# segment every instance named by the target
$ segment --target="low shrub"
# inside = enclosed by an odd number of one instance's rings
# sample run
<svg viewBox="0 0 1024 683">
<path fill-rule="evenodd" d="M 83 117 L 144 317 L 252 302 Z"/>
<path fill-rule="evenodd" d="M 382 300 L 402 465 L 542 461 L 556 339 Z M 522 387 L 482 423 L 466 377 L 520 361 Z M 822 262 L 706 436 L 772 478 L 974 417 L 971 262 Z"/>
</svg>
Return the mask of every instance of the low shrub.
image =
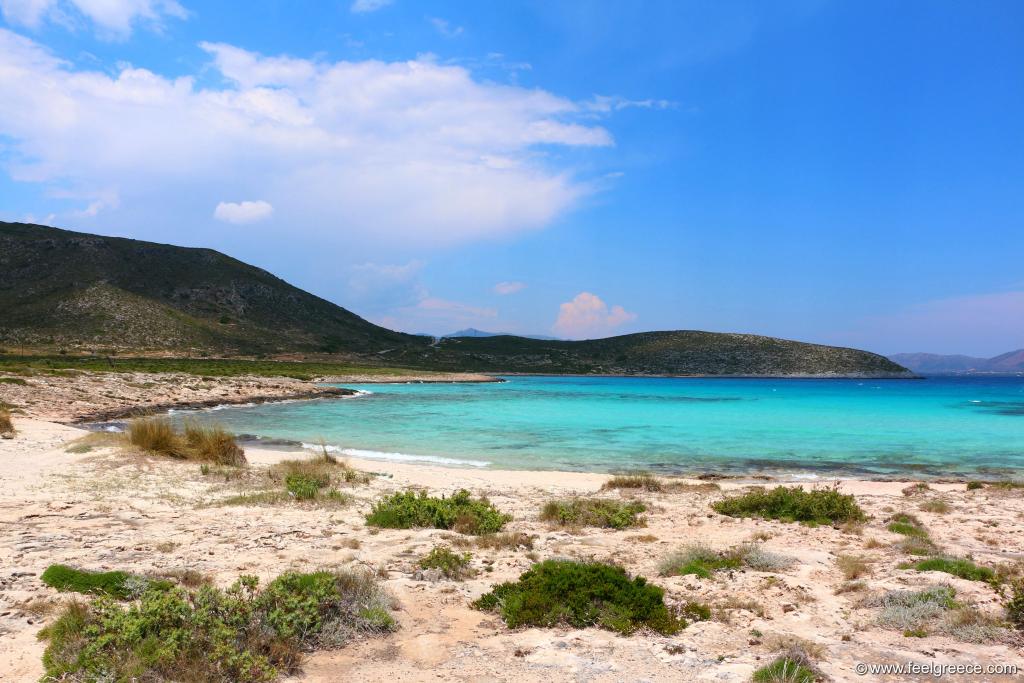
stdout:
<svg viewBox="0 0 1024 683">
<path fill-rule="evenodd" d="M 674 634 L 686 626 L 685 619 L 672 614 L 664 603 L 664 591 L 641 577 L 630 579 L 622 568 L 597 562 L 579 562 L 564 560 L 546 560 L 535 565 L 521 575 L 517 581 L 500 584 L 472 604 L 478 609 L 497 612 L 509 627 L 532 626 L 549 627 L 564 624 L 577 628 L 596 626 L 624 634 L 629 634 L 644 626 L 662 634 Z"/>
<path fill-rule="evenodd" d="M 766 550 L 759 543 L 748 543 L 739 547 L 738 554 L 745 566 L 755 571 L 770 572 L 784 571 L 796 563 L 796 559 L 790 556 Z"/>
<path fill-rule="evenodd" d="M 815 671 L 796 660 L 783 656 L 777 658 L 767 665 L 758 669 L 754 672 L 752 680 L 756 683 L 813 683 L 817 678 Z"/>
<path fill-rule="evenodd" d="M 660 480 L 652 474 L 644 472 L 622 474 L 614 476 L 602 486 L 602 490 L 619 489 L 637 489 L 652 492 L 659 492 L 663 490 L 663 486 Z"/>
<path fill-rule="evenodd" d="M 805 490 L 801 487 L 791 487 L 779 486 L 770 490 L 759 487 L 741 495 L 729 497 L 712 503 L 712 508 L 722 514 L 734 517 L 756 517 L 792 522 L 800 522 L 813 525 L 822 524 L 837 524 L 845 522 L 866 520 L 866 516 L 852 494 L 841 494 L 837 484 L 831 487 Z"/>
<path fill-rule="evenodd" d="M 472 557 L 470 553 L 459 554 L 444 546 L 434 546 L 430 552 L 419 560 L 418 565 L 423 569 L 438 569 L 446 579 L 461 580 L 475 574 L 470 564 Z"/>
<path fill-rule="evenodd" d="M 482 549 L 504 550 L 502 549 L 515 550 L 522 548 L 529 550 L 533 550 L 535 537 L 523 532 L 504 532 L 481 535 L 475 539 L 475 546 Z"/>
<path fill-rule="evenodd" d="M 396 628 L 388 607 L 388 599 L 375 579 L 368 574 L 319 572 L 311 574 L 284 573 L 260 592 L 256 577 L 243 577 L 225 591 L 207 585 L 191 591 L 177 586 L 151 584 L 141 595 L 137 604 L 123 605 L 103 596 L 89 605 L 75 602 L 67 606 L 59 618 L 39 634 L 48 643 L 43 658 L 46 680 L 164 680 L 262 682 L 296 670 L 303 650 L 340 647 L 355 636 L 386 633 Z"/>
<path fill-rule="evenodd" d="M 1006 615 L 1009 622 L 1017 629 L 1024 630 L 1024 580 L 1017 580 L 1012 587 L 1012 596 L 1005 606 Z"/>
<path fill-rule="evenodd" d="M 958 606 L 955 600 L 956 591 L 951 586 L 937 585 L 925 589 L 914 591 L 892 590 L 864 601 L 866 606 L 882 608 L 876 620 L 880 626 L 900 631 L 921 629 L 943 616 L 945 612 Z"/>
<path fill-rule="evenodd" d="M 75 592 L 84 594 L 103 595 L 122 600 L 132 598 L 131 581 L 132 575 L 122 571 L 94 572 L 76 569 L 63 564 L 55 564 L 49 566 L 40 577 L 43 583 L 62 592 Z"/>
<path fill-rule="evenodd" d="M 966 490 L 970 491 L 984 488 L 984 483 L 979 481 L 971 481 L 966 484 Z"/>
<path fill-rule="evenodd" d="M 385 528 L 428 528 L 451 529 L 461 533 L 478 535 L 498 532 L 513 517 L 498 510 L 485 498 L 473 499 L 469 491 L 461 490 L 451 496 L 438 498 L 429 496 L 423 491 L 417 493 L 413 491 L 398 492 L 384 498 L 373 505 L 371 511 L 366 517 L 367 525 Z"/>
<path fill-rule="evenodd" d="M 905 513 L 899 513 L 889 518 L 887 528 L 891 532 L 910 537 L 921 538 L 928 538 L 929 534 L 924 526 L 915 516 Z"/>
<path fill-rule="evenodd" d="M 616 501 L 598 498 L 574 498 L 566 500 L 548 501 L 542 508 L 539 519 L 563 526 L 588 526 L 619 529 L 637 526 L 641 526 L 643 522 L 639 515 L 646 510 L 646 505 L 637 501 Z"/>
<path fill-rule="evenodd" d="M 912 496 L 925 494 L 931 490 L 931 488 L 927 483 L 919 482 L 918 483 L 912 484 L 902 489 L 902 494 L 909 497 Z"/>
<path fill-rule="evenodd" d="M 964 558 L 934 557 L 915 563 L 914 568 L 918 571 L 937 571 L 946 573 L 963 579 L 984 582 L 992 584 L 998 583 L 998 578 L 995 571 L 987 567 L 977 565 L 971 560 Z"/>
<path fill-rule="evenodd" d="M 24 386 L 29 384 L 26 379 L 19 377 L 6 377 L 0 377 L 0 383 Z"/>
</svg>

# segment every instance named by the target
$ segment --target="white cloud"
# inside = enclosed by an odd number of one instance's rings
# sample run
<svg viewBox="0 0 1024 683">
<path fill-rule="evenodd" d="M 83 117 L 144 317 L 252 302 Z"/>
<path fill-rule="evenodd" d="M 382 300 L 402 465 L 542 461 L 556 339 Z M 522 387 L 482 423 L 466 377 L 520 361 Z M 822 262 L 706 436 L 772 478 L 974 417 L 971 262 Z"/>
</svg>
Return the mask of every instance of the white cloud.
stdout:
<svg viewBox="0 0 1024 683">
<path fill-rule="evenodd" d="M 525 283 L 517 281 L 504 281 L 496 284 L 493 289 L 496 294 L 503 295 L 508 295 L 516 293 L 522 290 L 526 287 Z"/>
<path fill-rule="evenodd" d="M 0 28 L 0 134 L 5 168 L 13 179 L 74 193 L 86 204 L 110 193 L 120 197 L 120 210 L 133 217 L 156 211 L 170 222 L 202 230 L 201 213 L 180 214 L 216 204 L 224 196 L 258 196 L 275 207 L 271 224 L 286 223 L 292 235 L 318 239 L 326 235 L 362 236 L 376 241 L 442 245 L 543 227 L 577 205 L 596 186 L 575 176 L 571 168 L 538 151 L 536 146 L 597 147 L 613 144 L 609 131 L 587 119 L 593 114 L 574 102 L 545 91 L 479 81 L 464 67 L 439 64 L 427 57 L 408 62 L 329 62 L 288 57 L 267 57 L 229 45 L 202 43 L 225 82 L 219 87 L 198 87 L 194 76 L 165 77 L 148 70 L 124 66 L 116 75 L 76 67 L 55 57 L 35 42 Z"/>
<path fill-rule="evenodd" d="M 391 4 L 393 0 L 354 0 L 350 7 L 350 11 L 354 13 L 371 13 L 383 8 Z"/>
<path fill-rule="evenodd" d="M 186 19 L 189 13 L 175 0 L 0 0 L 0 10 L 7 21 L 32 28 L 37 28 L 46 20 L 72 27 L 84 21 L 90 21 L 101 34 L 108 37 L 123 38 L 130 34 L 136 25 L 145 24 L 158 28 L 166 17 Z"/>
<path fill-rule="evenodd" d="M 439 34 L 447 38 L 459 37 L 464 31 L 463 27 L 459 26 L 454 26 L 447 20 L 441 18 L 433 17 L 429 20 Z"/>
<path fill-rule="evenodd" d="M 558 316 L 553 328 L 560 335 L 571 338 L 595 338 L 606 336 L 619 326 L 636 319 L 636 314 L 627 311 L 620 305 L 609 306 L 597 296 L 588 292 L 580 292 L 572 301 L 561 304 Z"/>
<path fill-rule="evenodd" d="M 273 212 L 273 205 L 260 199 L 255 201 L 244 201 L 237 203 L 221 202 L 215 207 L 214 216 L 217 220 L 237 224 L 243 224 L 257 222 L 270 218 Z"/>
</svg>

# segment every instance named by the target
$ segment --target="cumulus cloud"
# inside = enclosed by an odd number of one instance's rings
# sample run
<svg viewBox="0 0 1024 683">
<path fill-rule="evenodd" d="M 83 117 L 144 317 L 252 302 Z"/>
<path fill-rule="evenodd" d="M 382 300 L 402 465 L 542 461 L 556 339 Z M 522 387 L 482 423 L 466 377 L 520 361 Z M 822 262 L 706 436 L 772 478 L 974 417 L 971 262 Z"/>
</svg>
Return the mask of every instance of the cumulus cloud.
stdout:
<svg viewBox="0 0 1024 683">
<path fill-rule="evenodd" d="M 200 87 L 193 75 L 169 78 L 145 69 L 122 66 L 116 74 L 79 68 L 58 58 L 32 40 L 0 28 L 0 159 L 12 179 L 75 193 L 85 205 L 104 196 L 117 195 L 123 212 L 157 209 L 177 224 L 196 224 L 200 214 L 182 215 L 190 203 L 214 205 L 224 196 L 258 196 L 275 207 L 271 224 L 286 224 L 295 236 L 360 235 L 377 241 L 442 245 L 543 227 L 578 204 L 593 188 L 550 156 L 538 153 L 537 146 L 594 147 L 612 145 L 612 138 L 584 106 L 549 92 L 481 81 L 463 66 L 439 64 L 429 58 L 398 62 L 331 62 L 284 56 L 269 57 L 221 43 L 202 43 L 223 83 Z"/>
<path fill-rule="evenodd" d="M 175 0 L 0 0 L 0 11 L 8 22 L 37 29 L 45 20 L 73 27 L 83 21 L 91 22 L 102 35 L 121 38 L 126 37 L 137 24 L 145 24 L 158 27 L 166 17 L 186 19 L 189 13 Z"/>
<path fill-rule="evenodd" d="M 371 13 L 391 4 L 393 0 L 354 0 L 350 7 L 351 12 L 356 13 Z"/>
<path fill-rule="evenodd" d="M 237 224 L 251 223 L 267 219 L 273 214 L 273 208 L 271 204 L 262 200 L 244 201 L 237 203 L 221 202 L 215 207 L 214 216 L 217 220 Z"/>
<path fill-rule="evenodd" d="M 609 306 L 597 296 L 588 292 L 580 292 L 572 301 L 561 304 L 558 316 L 553 328 L 560 335 L 571 338 L 598 338 L 609 334 L 616 328 L 637 318 L 636 314 L 627 311 L 620 305 Z"/>
<path fill-rule="evenodd" d="M 503 295 L 508 295 L 516 293 L 522 290 L 526 287 L 525 283 L 517 281 L 504 281 L 496 284 L 493 289 L 496 294 Z"/>
</svg>

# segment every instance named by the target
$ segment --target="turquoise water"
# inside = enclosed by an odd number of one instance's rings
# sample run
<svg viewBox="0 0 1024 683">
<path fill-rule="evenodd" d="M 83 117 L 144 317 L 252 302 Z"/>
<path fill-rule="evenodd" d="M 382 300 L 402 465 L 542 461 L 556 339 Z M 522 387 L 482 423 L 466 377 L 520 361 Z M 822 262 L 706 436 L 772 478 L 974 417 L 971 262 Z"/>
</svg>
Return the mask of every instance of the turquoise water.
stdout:
<svg viewBox="0 0 1024 683">
<path fill-rule="evenodd" d="M 1024 378 L 933 378 L 925 380 L 799 380 L 513 377 L 501 384 L 343 385 L 369 393 L 350 399 L 267 404 L 200 413 L 204 419 L 219 422 L 235 432 L 312 443 L 320 439 L 354 456 L 500 468 L 605 471 L 640 468 L 658 472 L 763 472 L 801 476 L 914 474 L 918 476 L 1018 475 L 1024 468 Z"/>
</svg>

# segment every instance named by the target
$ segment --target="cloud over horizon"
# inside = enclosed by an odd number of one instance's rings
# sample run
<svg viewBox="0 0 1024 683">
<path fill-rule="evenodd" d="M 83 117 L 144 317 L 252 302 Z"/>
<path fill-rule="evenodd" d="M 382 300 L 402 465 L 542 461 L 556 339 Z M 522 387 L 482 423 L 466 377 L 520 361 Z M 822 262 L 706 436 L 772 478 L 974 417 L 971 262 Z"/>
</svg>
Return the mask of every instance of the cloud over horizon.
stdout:
<svg viewBox="0 0 1024 683">
<path fill-rule="evenodd" d="M 222 83 L 219 87 L 198 86 L 199 73 L 172 78 L 123 64 L 115 74 L 75 67 L 29 38 L 0 28 L 0 135 L 7 137 L 5 168 L 14 181 L 37 184 L 88 205 L 104 197 L 104 207 L 178 207 L 182 196 L 215 204 L 224 196 L 259 196 L 274 208 L 272 220 L 311 237 L 340 234 L 406 243 L 452 244 L 543 227 L 576 206 L 593 188 L 570 167 L 536 151 L 538 146 L 601 147 L 613 144 L 609 131 L 594 123 L 582 105 L 546 91 L 479 81 L 464 67 L 440 64 L 428 57 L 407 61 L 326 61 L 285 56 L 266 56 L 224 43 L 201 43 Z"/>
<path fill-rule="evenodd" d="M 617 328 L 636 319 L 637 315 L 626 310 L 620 305 L 609 306 L 598 296 L 588 292 L 580 292 L 569 302 L 562 303 L 553 330 L 563 336 L 575 339 L 587 339 L 608 336 Z"/>
</svg>

